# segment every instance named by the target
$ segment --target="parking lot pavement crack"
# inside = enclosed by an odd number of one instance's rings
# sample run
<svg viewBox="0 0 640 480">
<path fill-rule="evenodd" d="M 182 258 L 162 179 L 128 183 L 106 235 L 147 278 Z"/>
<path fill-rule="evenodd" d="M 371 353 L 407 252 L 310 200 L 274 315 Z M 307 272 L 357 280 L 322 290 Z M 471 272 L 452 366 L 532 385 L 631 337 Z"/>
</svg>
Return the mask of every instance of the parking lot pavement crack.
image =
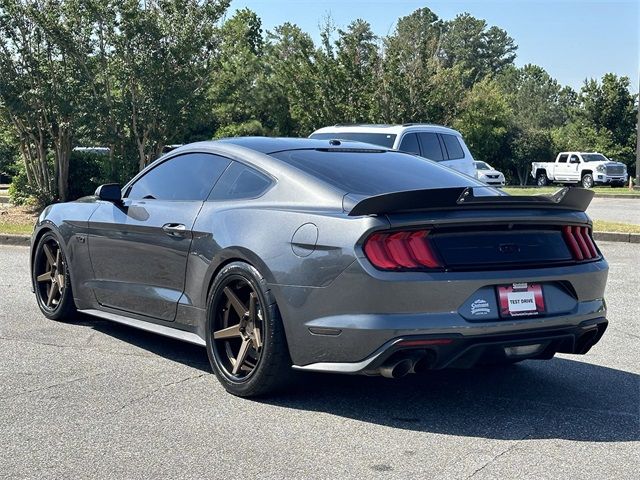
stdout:
<svg viewBox="0 0 640 480">
<path fill-rule="evenodd" d="M 209 374 L 205 373 L 201 373 L 196 375 L 191 376 L 167 383 L 159 386 L 155 388 L 149 392 L 141 396 L 135 398 L 123 404 L 120 407 L 108 413 L 112 414 L 116 414 L 120 412 L 126 408 L 138 403 L 143 402 L 154 395 L 158 392 L 166 388 L 174 386 L 192 380 L 200 378 Z"/>
<path fill-rule="evenodd" d="M 529 433 L 521 438 L 515 441 L 507 448 L 501 452 L 496 455 L 488 461 L 478 468 L 470 475 L 465 478 L 465 480 L 469 480 L 488 466 L 493 463 L 501 457 L 507 454 L 517 447 L 519 444 L 530 436 Z"/>
<path fill-rule="evenodd" d="M 18 393 L 14 395 L 4 396 L 6 397 L 0 397 L 0 400 L 9 400 L 18 397 L 55 388 L 59 386 L 67 385 L 100 376 L 104 374 L 104 372 L 100 372 L 94 374 L 76 378 L 60 382 L 42 387 Z"/>
</svg>

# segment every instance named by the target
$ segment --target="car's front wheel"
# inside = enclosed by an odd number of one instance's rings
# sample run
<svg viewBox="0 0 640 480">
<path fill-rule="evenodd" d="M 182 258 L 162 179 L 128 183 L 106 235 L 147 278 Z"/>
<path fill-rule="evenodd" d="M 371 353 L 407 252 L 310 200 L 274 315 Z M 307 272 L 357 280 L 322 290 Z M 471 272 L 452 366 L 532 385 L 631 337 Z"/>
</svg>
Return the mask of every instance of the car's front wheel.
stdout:
<svg viewBox="0 0 640 480">
<path fill-rule="evenodd" d="M 291 372 L 291 364 L 281 318 L 276 304 L 264 278 L 254 267 L 243 262 L 233 262 L 223 268 L 216 277 L 210 292 L 208 302 L 207 337 L 207 352 L 214 373 L 227 391 L 237 396 L 250 397 L 271 393 L 284 385 L 289 379 Z"/>
<path fill-rule="evenodd" d="M 582 178 L 582 185 L 583 187 L 588 189 L 593 187 L 594 186 L 594 182 L 593 177 L 591 174 L 584 174 Z"/>
<path fill-rule="evenodd" d="M 46 317 L 53 320 L 69 319 L 76 311 L 72 293 L 69 270 L 66 256 L 58 238 L 53 232 L 49 231 L 43 235 L 37 244 L 32 266 L 32 277 L 39 308 Z"/>
</svg>

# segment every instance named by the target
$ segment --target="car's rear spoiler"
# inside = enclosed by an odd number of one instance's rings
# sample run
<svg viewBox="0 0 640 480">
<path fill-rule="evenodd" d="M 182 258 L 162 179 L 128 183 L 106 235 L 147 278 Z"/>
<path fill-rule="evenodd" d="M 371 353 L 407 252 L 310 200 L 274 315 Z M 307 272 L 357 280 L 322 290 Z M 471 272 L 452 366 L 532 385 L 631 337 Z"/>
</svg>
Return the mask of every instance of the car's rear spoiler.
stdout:
<svg viewBox="0 0 640 480">
<path fill-rule="evenodd" d="M 408 212 L 457 208 L 525 208 L 548 209 L 565 209 L 585 212 L 594 195 L 593 191 L 577 187 L 569 188 L 564 188 L 550 195 L 520 196 L 514 196 L 498 193 L 490 187 L 455 187 L 445 188 L 394 192 L 362 198 L 351 195 L 346 195 L 343 204 L 349 216 Z M 474 190 L 478 190 L 485 195 L 474 195 Z"/>
</svg>

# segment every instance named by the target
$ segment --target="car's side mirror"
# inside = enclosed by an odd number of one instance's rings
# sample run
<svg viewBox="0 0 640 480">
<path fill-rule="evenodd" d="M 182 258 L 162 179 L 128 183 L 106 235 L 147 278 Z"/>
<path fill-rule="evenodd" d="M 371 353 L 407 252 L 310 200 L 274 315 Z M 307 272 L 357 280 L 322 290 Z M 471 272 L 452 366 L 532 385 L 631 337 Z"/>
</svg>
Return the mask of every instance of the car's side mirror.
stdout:
<svg viewBox="0 0 640 480">
<path fill-rule="evenodd" d="M 122 199 L 122 193 L 121 188 L 119 184 L 111 183 L 113 184 L 104 184 L 98 187 L 95 192 L 95 196 L 100 200 L 106 201 L 114 203 L 121 203 Z"/>
</svg>

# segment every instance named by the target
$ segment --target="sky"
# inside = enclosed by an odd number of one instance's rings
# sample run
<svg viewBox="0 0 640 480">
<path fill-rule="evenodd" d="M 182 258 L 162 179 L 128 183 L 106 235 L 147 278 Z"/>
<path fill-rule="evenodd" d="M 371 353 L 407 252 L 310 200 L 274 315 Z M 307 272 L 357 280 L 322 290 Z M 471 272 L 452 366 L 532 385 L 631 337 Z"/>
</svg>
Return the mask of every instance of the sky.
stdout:
<svg viewBox="0 0 640 480">
<path fill-rule="evenodd" d="M 285 22 L 295 23 L 312 36 L 317 43 L 319 39 L 319 25 L 328 13 L 338 28 L 343 28 L 357 18 L 362 18 L 370 23 L 375 34 L 383 36 L 393 32 L 396 20 L 426 5 L 441 18 L 448 20 L 463 12 L 467 12 L 507 31 L 518 46 L 516 64 L 520 66 L 530 63 L 539 65 L 562 84 L 579 90 L 586 78 L 599 78 L 609 72 L 630 77 L 633 92 L 638 92 L 640 60 L 640 0 L 450 0 L 428 1 L 398 0 L 232 0 L 229 16 L 237 9 L 247 7 L 256 12 L 262 20 L 264 29 L 269 30 Z"/>
</svg>

